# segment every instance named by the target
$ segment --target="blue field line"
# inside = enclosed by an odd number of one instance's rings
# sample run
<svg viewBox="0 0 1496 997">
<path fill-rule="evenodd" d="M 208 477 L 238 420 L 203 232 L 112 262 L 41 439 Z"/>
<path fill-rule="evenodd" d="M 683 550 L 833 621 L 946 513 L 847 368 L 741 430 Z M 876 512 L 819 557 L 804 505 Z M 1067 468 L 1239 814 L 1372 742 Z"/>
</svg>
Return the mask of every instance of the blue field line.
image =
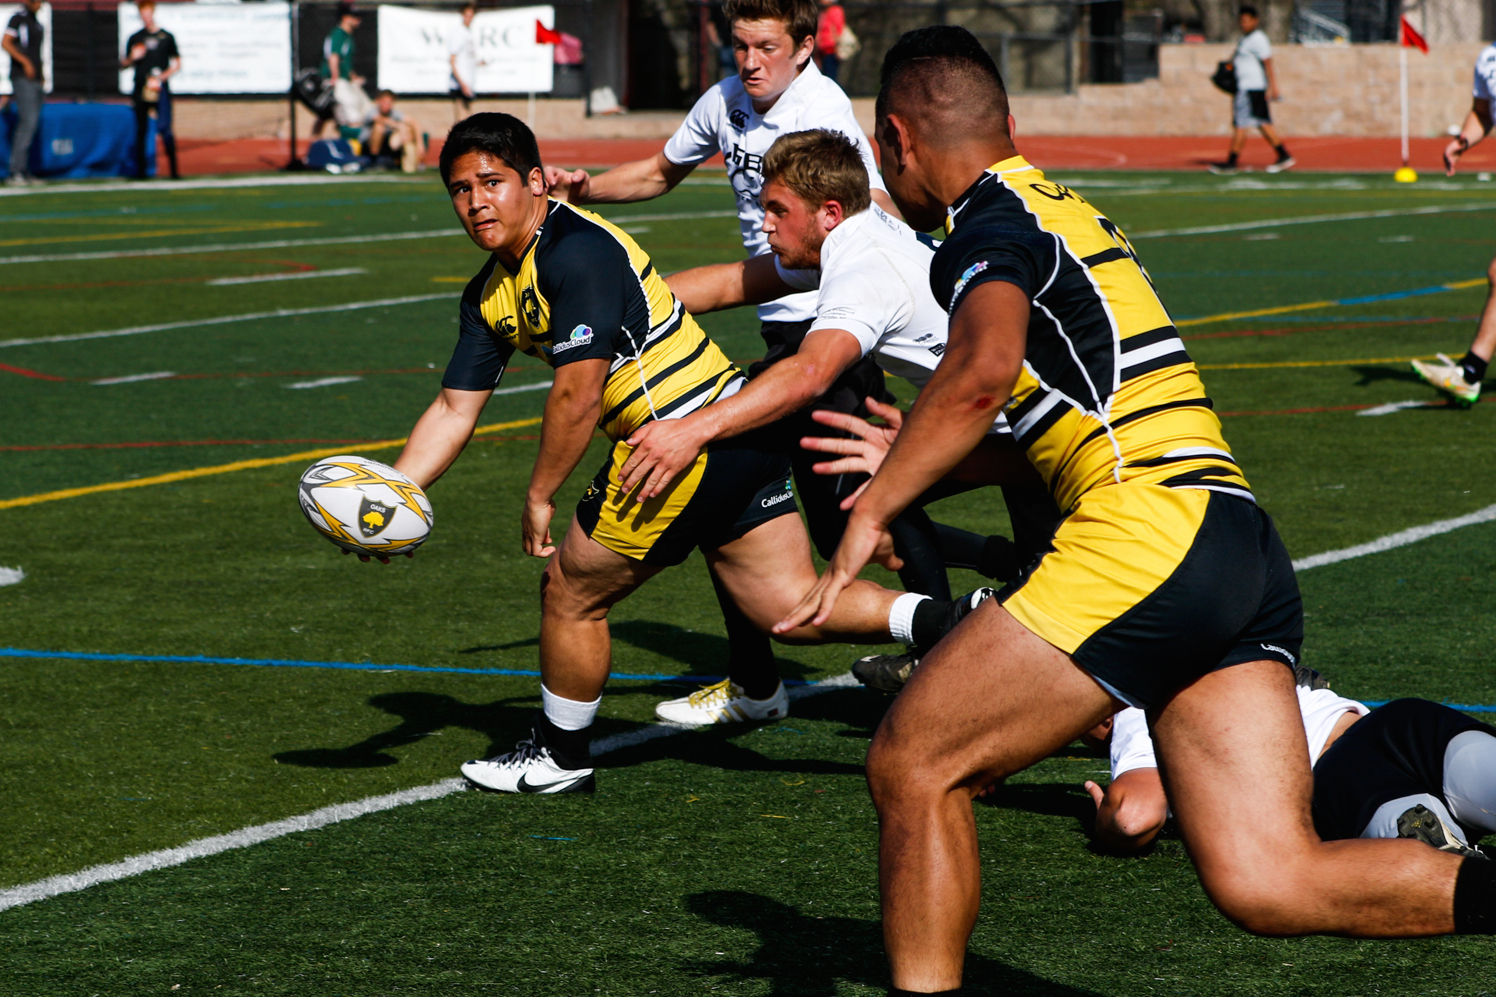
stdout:
<svg viewBox="0 0 1496 997">
<path fill-rule="evenodd" d="M 400 671 L 422 673 L 446 673 L 519 677 L 541 677 L 539 670 L 439 667 L 390 664 L 314 661 L 279 659 L 255 659 L 205 656 L 141 655 L 46 651 L 12 648 L 0 648 L 0 657 L 102 661 L 237 665 L 244 666 L 312 668 L 370 671 Z M 700 675 L 634 674 L 614 672 L 610 677 L 617 680 L 707 684 L 721 681 L 723 676 Z M 806 685 L 806 680 L 784 679 L 785 686 Z"/>
<path fill-rule="evenodd" d="M 1333 303 L 1338 306 L 1348 306 L 1403 299 L 1447 292 L 1455 289 L 1446 284 L 1441 284 L 1422 288 L 1341 299 Z"/>
<path fill-rule="evenodd" d="M 1478 705 L 1451 703 L 1446 702 L 1441 704 L 1462 712 L 1473 713 L 1496 713 L 1496 705 Z M 1386 705 L 1392 700 L 1360 700 L 1364 705 L 1373 708 Z"/>
</svg>

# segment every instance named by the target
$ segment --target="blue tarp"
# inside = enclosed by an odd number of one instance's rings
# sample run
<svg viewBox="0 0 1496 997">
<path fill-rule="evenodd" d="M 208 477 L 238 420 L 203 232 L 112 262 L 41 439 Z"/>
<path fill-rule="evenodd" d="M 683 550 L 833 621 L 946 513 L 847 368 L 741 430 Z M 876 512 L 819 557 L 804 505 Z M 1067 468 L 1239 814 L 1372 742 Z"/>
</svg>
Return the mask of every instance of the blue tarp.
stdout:
<svg viewBox="0 0 1496 997">
<path fill-rule="evenodd" d="M 135 120 L 130 105 L 86 103 L 47 103 L 43 107 L 36 138 L 31 149 L 30 172 L 38 177 L 67 178 L 133 176 L 135 172 L 134 152 Z M 11 105 L 0 118 L 0 173 L 7 170 L 13 132 L 17 121 L 16 109 Z M 156 121 L 151 118 L 146 143 L 148 175 L 155 175 Z"/>
</svg>

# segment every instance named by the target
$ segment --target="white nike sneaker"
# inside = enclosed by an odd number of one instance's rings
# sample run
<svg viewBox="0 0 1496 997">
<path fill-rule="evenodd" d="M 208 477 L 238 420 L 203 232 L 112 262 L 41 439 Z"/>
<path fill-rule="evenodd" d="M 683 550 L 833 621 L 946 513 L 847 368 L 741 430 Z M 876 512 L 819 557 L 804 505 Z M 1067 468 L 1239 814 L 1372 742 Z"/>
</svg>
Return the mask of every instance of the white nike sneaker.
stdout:
<svg viewBox="0 0 1496 997">
<path fill-rule="evenodd" d="M 1411 362 L 1412 369 L 1426 382 L 1437 389 L 1450 395 L 1459 403 L 1465 406 L 1473 405 L 1478 399 L 1482 388 L 1480 383 L 1471 384 L 1464 378 L 1464 370 L 1460 365 L 1444 354 L 1438 353 L 1436 362 L 1416 360 Z"/>
<path fill-rule="evenodd" d="M 460 768 L 461 773 L 475 788 L 497 792 L 554 794 L 561 793 L 591 793 L 595 791 L 594 768 L 566 769 L 559 766 L 548 747 L 536 744 L 533 738 L 520 741 L 514 751 L 488 759 L 467 761 Z"/>
<path fill-rule="evenodd" d="M 704 687 L 685 697 L 659 703 L 655 709 L 656 716 L 663 721 L 692 726 L 700 726 L 722 723 L 778 720 L 787 716 L 789 703 L 784 684 L 780 683 L 773 695 L 763 701 L 748 698 L 743 689 L 727 679 L 715 684 Z"/>
</svg>

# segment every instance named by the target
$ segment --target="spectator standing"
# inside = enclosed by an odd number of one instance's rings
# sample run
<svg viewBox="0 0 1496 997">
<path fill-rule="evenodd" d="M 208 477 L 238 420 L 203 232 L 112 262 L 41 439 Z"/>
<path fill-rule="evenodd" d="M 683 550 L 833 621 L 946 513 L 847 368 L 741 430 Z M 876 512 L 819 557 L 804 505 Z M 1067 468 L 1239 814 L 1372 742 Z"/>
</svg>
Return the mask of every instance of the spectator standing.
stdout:
<svg viewBox="0 0 1496 997">
<path fill-rule="evenodd" d="M 419 124 L 395 107 L 396 94 L 386 88 L 377 95 L 373 110 L 366 122 L 367 134 L 365 138 L 367 154 L 375 159 L 398 160 L 401 170 L 407 173 L 416 173 L 425 151 Z"/>
<path fill-rule="evenodd" d="M 126 43 L 124 56 L 120 62 L 121 68 L 134 67 L 132 101 L 136 126 L 135 151 L 136 179 L 145 179 L 148 171 L 146 140 L 150 117 L 154 111 L 157 121 L 157 135 L 167 152 L 171 179 L 180 179 L 172 122 L 172 99 L 169 81 L 181 68 L 180 54 L 174 36 L 155 22 L 155 0 L 139 0 L 138 11 L 143 23 L 143 28 L 130 36 Z"/>
<path fill-rule="evenodd" d="M 471 104 L 476 92 L 476 75 L 478 67 L 487 63 L 478 59 L 476 39 L 472 26 L 477 10 L 476 2 L 464 4 L 461 14 L 463 24 L 449 36 L 448 43 L 450 74 L 449 86 L 450 94 L 453 99 L 454 123 L 463 119 L 471 112 Z"/>
<path fill-rule="evenodd" d="M 22 10 L 10 17 L 0 45 L 10 57 L 10 77 L 12 84 L 12 100 L 18 111 L 18 121 L 13 133 L 8 175 L 4 183 L 10 186 L 23 186 L 37 181 L 28 171 L 30 149 L 38 126 L 42 103 L 44 85 L 42 55 L 43 29 L 36 16 L 41 6 L 41 0 L 25 0 Z"/>
<path fill-rule="evenodd" d="M 819 15 L 816 39 L 816 52 L 818 65 L 823 75 L 837 83 L 840 65 L 839 48 L 842 37 L 846 30 L 846 17 L 844 7 L 836 0 L 820 0 L 821 11 Z"/>
<path fill-rule="evenodd" d="M 332 81 L 334 93 L 334 118 L 341 129 L 346 129 L 355 135 L 361 130 L 371 111 L 372 104 L 363 88 L 366 79 L 354 72 L 354 33 L 361 21 L 361 13 L 352 3 L 339 4 L 339 22 L 323 42 L 323 59 L 320 69 L 323 79 Z M 325 118 L 317 122 L 316 131 L 320 135 Z"/>
<path fill-rule="evenodd" d="M 1239 25 L 1243 35 L 1239 42 L 1232 60 L 1237 82 L 1233 105 L 1233 136 L 1227 161 L 1209 166 L 1212 173 L 1231 174 L 1237 171 L 1238 158 L 1246 143 L 1251 129 L 1256 126 L 1278 155 L 1276 161 L 1265 168 L 1270 173 L 1279 173 L 1295 165 L 1295 161 L 1286 149 L 1271 121 L 1269 102 L 1280 99 L 1272 57 L 1272 47 L 1260 24 L 1258 10 L 1249 4 L 1239 7 Z"/>
<path fill-rule="evenodd" d="M 1449 395 L 1461 406 L 1469 406 L 1478 400 L 1483 379 L 1496 348 L 1496 258 L 1487 269 L 1491 287 L 1473 342 L 1463 357 L 1457 362 L 1440 353 L 1436 362 L 1412 361 L 1413 370 L 1426 382 Z M 1472 107 L 1458 135 L 1449 142 L 1443 153 L 1447 176 L 1455 174 L 1460 157 L 1489 134 L 1493 127 L 1492 96 L 1496 89 L 1496 43 L 1486 47 L 1477 58 L 1474 75 Z"/>
</svg>

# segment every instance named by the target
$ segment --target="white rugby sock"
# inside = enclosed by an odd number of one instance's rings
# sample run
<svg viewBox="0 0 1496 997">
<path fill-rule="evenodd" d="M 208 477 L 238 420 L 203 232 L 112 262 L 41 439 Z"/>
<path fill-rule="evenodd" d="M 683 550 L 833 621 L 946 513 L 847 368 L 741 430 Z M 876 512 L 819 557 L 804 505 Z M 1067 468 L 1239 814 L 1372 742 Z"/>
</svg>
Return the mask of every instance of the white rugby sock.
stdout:
<svg viewBox="0 0 1496 997">
<path fill-rule="evenodd" d="M 929 596 L 916 593 L 906 593 L 897 597 L 889 611 L 889 630 L 894 640 L 906 644 L 915 644 L 912 632 L 913 619 L 916 606 L 921 602 L 929 599 Z"/>
<path fill-rule="evenodd" d="M 574 731 L 584 729 L 593 723 L 601 701 L 601 696 L 589 703 L 571 700 L 554 694 L 542 684 L 543 714 L 557 727 L 563 730 Z"/>
</svg>

